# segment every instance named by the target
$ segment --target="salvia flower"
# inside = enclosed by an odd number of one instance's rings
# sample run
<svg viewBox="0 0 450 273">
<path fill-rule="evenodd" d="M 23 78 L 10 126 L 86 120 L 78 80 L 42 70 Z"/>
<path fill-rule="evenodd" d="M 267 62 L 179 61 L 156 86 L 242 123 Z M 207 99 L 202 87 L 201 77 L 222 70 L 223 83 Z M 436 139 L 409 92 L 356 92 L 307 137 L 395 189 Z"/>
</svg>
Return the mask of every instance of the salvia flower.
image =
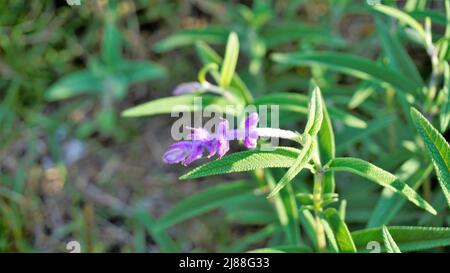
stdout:
<svg viewBox="0 0 450 273">
<path fill-rule="evenodd" d="M 206 130 L 202 128 L 195 128 L 187 127 L 191 132 L 188 136 L 188 140 L 180 141 L 169 146 L 168 150 L 164 153 L 163 158 L 164 162 L 171 164 L 180 163 L 186 166 L 198 159 L 202 158 L 203 154 L 207 152 L 209 158 L 217 154 L 221 158 L 229 151 L 229 141 L 234 140 L 243 140 L 244 144 L 246 148 L 256 148 L 258 137 L 274 137 L 290 139 L 296 139 L 300 136 L 296 133 L 291 131 L 273 128 L 257 128 L 259 117 L 257 113 L 253 111 L 247 118 L 244 123 L 246 128 L 240 129 L 236 129 L 230 130 L 228 121 L 224 118 L 219 123 L 215 134 L 210 133 Z"/>
</svg>

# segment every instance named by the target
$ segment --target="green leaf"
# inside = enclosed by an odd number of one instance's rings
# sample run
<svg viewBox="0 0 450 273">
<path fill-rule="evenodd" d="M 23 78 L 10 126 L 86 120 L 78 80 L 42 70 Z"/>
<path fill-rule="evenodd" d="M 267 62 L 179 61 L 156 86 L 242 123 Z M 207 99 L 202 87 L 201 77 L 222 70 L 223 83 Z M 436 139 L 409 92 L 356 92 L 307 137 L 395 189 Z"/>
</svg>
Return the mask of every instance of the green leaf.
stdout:
<svg viewBox="0 0 450 273">
<path fill-rule="evenodd" d="M 324 66 L 331 69 L 362 79 L 366 79 L 379 84 L 388 83 L 406 93 L 416 92 L 420 86 L 417 86 L 413 81 L 394 70 L 387 67 L 383 67 L 368 59 L 354 55 L 342 53 L 326 52 L 315 52 L 313 53 L 305 53 L 273 54 L 272 59 L 279 63 L 298 66 L 305 65 L 313 66 L 316 65 Z"/>
<path fill-rule="evenodd" d="M 376 23 L 377 28 L 385 54 L 389 61 L 389 65 L 397 70 L 402 72 L 403 75 L 414 80 L 417 86 L 421 86 L 424 84 L 419 72 L 418 71 L 416 66 L 394 33 L 391 33 L 388 29 L 385 23 L 381 20 L 377 18 Z"/>
<path fill-rule="evenodd" d="M 337 243 L 336 238 L 334 234 L 333 230 L 328 222 L 322 216 L 320 220 L 321 220 L 324 231 L 328 242 L 328 246 L 333 253 L 339 253 L 339 247 Z"/>
<path fill-rule="evenodd" d="M 440 126 L 441 132 L 445 132 L 450 122 L 450 66 L 448 62 L 445 62 L 444 65 L 445 65 L 444 74 L 444 84 L 442 89 L 441 90 L 443 101 L 441 107 L 440 114 L 439 119 L 440 117 Z M 448 5 L 450 11 L 450 2 Z M 450 25 L 449 27 L 449 33 L 450 31 Z"/>
<path fill-rule="evenodd" d="M 284 233 L 285 233 L 289 243 L 296 244 L 300 242 L 300 231 L 298 223 L 298 209 L 294 193 L 292 187 L 289 186 L 274 196 L 274 204 L 276 212 L 278 216 L 279 221 L 283 228 Z M 271 170 L 265 170 L 265 179 L 270 190 L 274 190 L 276 183 L 270 171 Z"/>
<path fill-rule="evenodd" d="M 302 23 L 296 22 L 284 22 L 282 23 L 277 23 L 269 25 L 263 28 L 261 35 L 265 43 L 268 48 L 273 48 L 282 44 L 293 41 L 300 40 L 305 40 L 316 43 L 323 43 L 332 44 L 335 46 L 341 46 L 345 45 L 345 41 L 341 38 L 337 36 L 328 29 L 316 27 Z"/>
<path fill-rule="evenodd" d="M 157 226 L 158 229 L 165 229 L 188 219 L 220 207 L 228 202 L 230 202 L 240 197 L 244 194 L 247 194 L 251 192 L 253 188 L 251 184 L 245 181 L 227 183 L 218 185 L 199 192 L 179 202 L 173 207 L 168 210 L 159 220 Z"/>
<path fill-rule="evenodd" d="M 450 245 L 450 228 L 426 227 L 404 227 L 392 226 L 387 228 L 392 237 L 395 241 L 400 249 L 404 251 L 414 251 L 446 246 Z M 383 240 L 382 227 L 374 228 L 365 229 L 353 232 L 352 235 L 354 242 L 358 249 L 366 249 L 368 242 L 375 241 L 381 243 Z"/>
<path fill-rule="evenodd" d="M 202 41 L 213 44 L 221 44 L 226 42 L 229 31 L 228 29 L 220 26 L 207 26 L 209 27 L 198 29 L 188 29 L 179 31 L 166 38 L 161 40 L 154 45 L 154 51 L 160 53 L 166 52 L 177 48 L 194 44 L 198 41 Z"/>
<path fill-rule="evenodd" d="M 325 218 L 330 225 L 332 229 L 336 239 L 338 245 L 341 252 L 356 252 L 356 248 L 350 233 L 347 226 L 340 216 L 337 210 L 333 208 L 328 208 L 324 213 Z"/>
<path fill-rule="evenodd" d="M 401 252 L 399 248 L 389 232 L 389 231 L 386 226 L 383 225 L 382 228 L 383 238 L 384 244 L 388 253 L 401 253 Z"/>
<path fill-rule="evenodd" d="M 119 73 L 124 76 L 127 80 L 128 84 L 138 83 L 140 82 L 152 80 L 166 76 L 166 70 L 161 66 L 157 64 L 147 61 L 135 61 L 123 60 L 118 66 L 115 70 L 116 73 Z"/>
<path fill-rule="evenodd" d="M 122 38 L 118 28 L 115 23 L 114 16 L 108 12 L 104 31 L 103 38 L 101 53 L 103 61 L 109 66 L 112 67 L 116 65 L 121 59 L 122 42 Z"/>
<path fill-rule="evenodd" d="M 286 92 L 276 92 L 254 98 L 253 105 L 257 106 L 266 105 L 275 105 L 279 106 L 280 111 L 286 111 L 303 114 L 308 114 L 308 97 L 302 94 Z M 357 128 L 366 128 L 367 124 L 366 122 L 353 115 L 334 107 L 329 107 L 328 109 L 330 114 L 334 117 L 332 118 L 340 121 L 347 126 Z"/>
<path fill-rule="evenodd" d="M 102 83 L 101 79 L 97 77 L 94 73 L 87 69 L 81 71 L 75 72 L 65 76 L 52 85 L 51 85 L 46 94 L 46 98 L 52 101 L 65 99 L 85 93 L 96 94 L 100 93 L 102 90 Z"/>
<path fill-rule="evenodd" d="M 134 217 L 137 221 L 143 225 L 159 247 L 162 252 L 177 252 L 177 248 L 175 244 L 165 230 L 157 229 L 157 221 L 143 208 L 138 208 L 135 213 Z"/>
<path fill-rule="evenodd" d="M 320 156 L 320 160 L 323 162 L 328 162 L 334 158 L 335 158 L 335 142 L 334 133 L 330 117 L 328 113 L 327 107 L 324 100 L 322 96 L 321 97 L 323 108 L 323 118 L 321 127 L 318 133 L 318 145 Z M 335 182 L 334 175 L 332 171 L 331 171 L 324 174 L 323 183 L 324 184 L 323 189 L 323 194 L 329 193 L 333 193 L 335 189 Z"/>
<path fill-rule="evenodd" d="M 300 208 L 299 211 L 299 215 L 300 215 L 299 219 L 301 224 L 304 229 L 314 248 L 315 249 L 319 249 L 318 245 L 316 231 L 316 222 L 313 215 L 312 214 L 309 210 L 304 208 Z"/>
<path fill-rule="evenodd" d="M 207 106 L 222 113 L 234 115 L 235 113 L 233 109 L 229 107 L 225 107 L 229 104 L 224 98 L 212 95 L 186 94 L 188 95 L 183 95 L 163 98 L 157 99 L 131 108 L 126 110 L 122 113 L 122 116 L 127 117 L 134 117 L 149 116 L 161 114 L 169 114 L 173 112 L 185 112 L 183 111 L 191 112 L 198 111 Z"/>
<path fill-rule="evenodd" d="M 450 147 L 444 138 L 429 122 L 421 113 L 414 108 L 411 108 L 411 113 L 412 119 L 414 123 L 419 134 L 424 142 L 427 149 L 428 153 L 432 160 L 434 165 L 437 176 L 439 182 L 443 192 L 447 200 L 448 205 L 450 206 Z"/>
<path fill-rule="evenodd" d="M 318 86 L 315 86 L 309 103 L 308 117 L 307 124 L 306 124 L 304 132 L 312 136 L 315 136 L 318 132 L 321 127 L 323 118 L 323 102 L 320 90 Z"/>
<path fill-rule="evenodd" d="M 382 116 L 369 123 L 366 129 L 353 128 L 349 128 L 341 134 L 336 134 L 336 151 L 341 152 L 350 147 L 355 143 L 360 141 L 365 140 L 370 136 L 376 133 L 385 128 L 393 122 L 396 118 L 389 116 Z"/>
<path fill-rule="evenodd" d="M 417 31 L 417 32 L 423 40 L 424 42 L 426 36 L 424 28 L 422 27 L 420 23 L 411 16 L 408 14 L 398 9 L 380 4 L 372 6 L 374 9 L 380 12 L 393 17 L 399 20 L 399 21 L 408 25 Z"/>
<path fill-rule="evenodd" d="M 428 16 L 434 24 L 435 23 L 445 26 L 447 24 L 447 20 L 445 15 L 444 15 L 438 11 L 429 9 L 426 9 L 422 10 L 416 10 L 409 12 L 409 15 L 419 20 L 425 20 Z"/>
<path fill-rule="evenodd" d="M 206 43 L 200 42 L 196 42 L 196 48 L 198 53 L 204 65 L 212 63 L 216 63 L 218 65 L 222 65 L 222 58 L 210 47 Z M 238 91 L 237 95 L 243 98 L 246 103 L 250 103 L 254 100 L 250 91 L 243 80 L 239 76 L 237 73 L 234 73 L 231 83 L 231 90 L 233 93 L 236 89 Z M 211 73 L 216 82 L 219 82 L 220 78 L 219 73 Z"/>
<path fill-rule="evenodd" d="M 243 238 L 239 240 L 238 240 L 228 249 L 224 252 L 233 253 L 241 252 L 244 250 L 250 245 L 257 243 L 271 236 L 275 233 L 280 229 L 280 227 L 272 224 L 265 227 L 258 231 L 251 233 Z"/>
<path fill-rule="evenodd" d="M 417 206 L 426 210 L 435 215 L 436 213 L 435 209 L 414 191 L 411 187 L 399 180 L 396 176 L 366 161 L 360 159 L 348 157 L 349 158 L 336 158 L 327 163 L 327 167 L 335 171 L 345 171 L 353 173 L 366 178 L 384 187 L 401 194 Z"/>
<path fill-rule="evenodd" d="M 375 92 L 373 86 L 369 86 L 361 89 L 356 90 L 347 105 L 349 109 L 354 109 L 358 107 L 360 105 Z"/>
<path fill-rule="evenodd" d="M 221 76 L 219 84 L 221 87 L 226 88 L 229 86 L 233 77 L 238 59 L 239 53 L 239 42 L 238 37 L 236 33 L 232 32 L 228 38 L 224 59 L 223 64 L 221 70 Z"/>
<path fill-rule="evenodd" d="M 217 160 L 209 162 L 196 168 L 195 169 L 180 177 L 180 179 L 191 179 L 214 175 L 249 171 L 257 169 L 270 168 L 287 168 L 291 166 L 299 155 L 300 150 L 288 147 L 278 147 L 272 151 L 264 151 L 257 149 L 234 153 Z"/>
<path fill-rule="evenodd" d="M 298 156 L 288 170 L 276 185 L 271 191 L 267 198 L 271 198 L 275 195 L 291 181 L 296 176 L 301 172 L 306 165 L 311 159 L 314 149 L 314 143 L 311 136 L 307 134 L 304 135 L 305 141 L 305 145 L 304 143 L 303 148 Z"/>
<path fill-rule="evenodd" d="M 377 227 L 390 222 L 400 210 L 403 206 L 406 200 L 399 194 L 395 193 L 388 189 L 384 189 L 374 209 L 368 222 L 367 227 Z M 414 157 L 403 164 L 400 169 L 403 173 L 399 173 L 398 177 L 405 181 L 405 183 L 412 187 L 413 189 L 417 189 L 431 172 L 434 167 L 430 164 L 423 167 Z"/>
</svg>

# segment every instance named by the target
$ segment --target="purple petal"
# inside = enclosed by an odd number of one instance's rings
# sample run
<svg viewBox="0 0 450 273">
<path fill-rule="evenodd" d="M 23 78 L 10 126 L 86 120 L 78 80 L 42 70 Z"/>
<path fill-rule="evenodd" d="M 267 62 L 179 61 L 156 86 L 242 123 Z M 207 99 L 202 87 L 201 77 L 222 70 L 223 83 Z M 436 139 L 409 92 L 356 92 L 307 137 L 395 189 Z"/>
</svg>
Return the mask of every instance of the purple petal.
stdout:
<svg viewBox="0 0 450 273">
<path fill-rule="evenodd" d="M 207 157 L 208 158 L 210 158 L 216 154 L 217 152 L 216 142 L 215 141 L 211 141 L 206 145 L 206 149 L 207 149 L 209 153 Z"/>
<path fill-rule="evenodd" d="M 192 133 L 188 135 L 189 138 L 193 140 L 202 141 L 206 141 L 210 139 L 211 139 L 211 137 L 210 133 L 206 130 L 202 128 L 194 128 L 188 127 L 186 128 L 192 131 Z"/>
<path fill-rule="evenodd" d="M 217 130 L 217 135 L 219 135 L 221 137 L 226 138 L 229 130 L 229 124 L 228 120 L 224 119 L 223 118 L 219 124 L 218 123 Z"/>
<path fill-rule="evenodd" d="M 201 89 L 202 89 L 202 85 L 198 82 L 190 82 L 186 83 L 183 83 L 177 86 L 176 87 L 173 91 L 172 93 L 177 96 L 179 95 L 197 92 L 198 91 Z"/>
<path fill-rule="evenodd" d="M 245 132 L 244 145 L 248 148 L 252 148 L 256 147 L 258 138 L 258 135 L 255 130 L 259 121 L 259 118 L 258 113 L 254 112 L 249 114 L 249 115 L 245 121 Z"/>
<path fill-rule="evenodd" d="M 216 138 L 217 139 L 216 144 L 217 153 L 221 159 L 228 151 L 229 149 L 229 142 L 228 138 L 229 128 L 229 124 L 228 120 L 224 119 L 222 119 L 222 121 L 218 124 Z"/>
<path fill-rule="evenodd" d="M 229 141 L 225 138 L 218 138 L 216 144 L 217 153 L 220 159 L 222 157 L 228 152 L 229 148 Z"/>
<path fill-rule="evenodd" d="M 163 161 L 169 164 L 173 164 L 178 163 L 184 160 L 190 154 L 192 147 L 192 142 L 184 141 L 180 141 L 169 146 L 168 150 L 164 153 L 163 157 Z"/>
<path fill-rule="evenodd" d="M 193 161 L 197 160 L 201 158 L 203 154 L 204 148 L 202 144 L 202 142 L 193 142 L 193 143 L 190 155 L 181 163 L 185 166 L 186 166 L 193 162 Z"/>
<path fill-rule="evenodd" d="M 259 121 L 259 117 L 257 113 L 255 112 L 251 112 L 245 121 L 245 128 L 246 130 L 250 130 L 256 128 L 257 125 Z"/>
<path fill-rule="evenodd" d="M 248 133 L 244 139 L 244 144 L 246 147 L 247 148 L 255 148 L 257 145 L 258 136 L 256 132 L 253 131 L 253 132 Z"/>
</svg>

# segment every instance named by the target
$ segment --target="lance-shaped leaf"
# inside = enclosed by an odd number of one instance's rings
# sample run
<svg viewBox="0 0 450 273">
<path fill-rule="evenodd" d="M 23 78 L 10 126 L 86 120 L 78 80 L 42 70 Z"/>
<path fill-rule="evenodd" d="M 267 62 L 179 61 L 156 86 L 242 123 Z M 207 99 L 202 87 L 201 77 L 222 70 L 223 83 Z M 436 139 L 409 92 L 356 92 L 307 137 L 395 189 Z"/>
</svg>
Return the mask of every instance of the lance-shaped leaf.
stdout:
<svg viewBox="0 0 450 273">
<path fill-rule="evenodd" d="M 398 9 L 384 5 L 380 4 L 376 5 L 374 5 L 374 9 L 380 12 L 393 17 L 399 20 L 399 21 L 408 25 L 416 31 L 424 41 L 426 36 L 424 29 L 418 21 L 416 20 L 410 15 Z"/>
<path fill-rule="evenodd" d="M 321 93 L 319 87 L 315 86 L 309 103 L 308 117 L 307 124 L 306 124 L 304 132 L 312 136 L 315 136 L 318 132 L 321 127 L 323 118 L 323 107 L 322 102 L 323 104 Z"/>
<path fill-rule="evenodd" d="M 285 111 L 307 115 L 308 113 L 308 97 L 302 94 L 286 92 L 277 92 L 257 97 L 253 102 L 254 106 L 267 105 L 278 105 L 280 110 L 281 111 Z M 332 115 L 334 120 L 338 120 L 347 126 L 351 127 L 360 128 L 367 128 L 367 123 L 356 116 L 335 107 L 328 107 L 328 110 L 331 116 Z M 324 105 L 324 102 L 321 103 Z"/>
<path fill-rule="evenodd" d="M 396 36 L 395 33 L 391 33 L 384 22 L 378 18 L 376 20 L 376 25 L 379 35 L 381 39 L 381 43 L 385 54 L 389 62 L 389 66 L 398 70 L 402 72 L 406 76 L 411 78 L 418 86 L 423 85 L 423 81 L 418 71 L 416 66 Z"/>
<path fill-rule="evenodd" d="M 166 231 L 157 228 L 157 220 L 151 215 L 149 213 L 146 209 L 142 207 L 138 207 L 134 215 L 134 219 L 139 223 L 144 226 L 147 231 L 152 237 L 153 239 L 159 247 L 162 252 L 177 252 L 177 245 L 167 233 Z"/>
<path fill-rule="evenodd" d="M 52 101 L 65 99 L 82 94 L 99 94 L 102 90 L 103 86 L 102 83 L 102 79 L 96 75 L 90 70 L 87 69 L 76 72 L 70 74 L 65 76 L 56 82 L 52 85 L 50 87 L 46 93 L 46 98 Z"/>
<path fill-rule="evenodd" d="M 370 218 L 367 224 L 367 227 L 377 227 L 390 222 L 402 208 L 406 201 L 402 196 L 385 188 L 382 192 L 377 204 L 373 210 Z M 400 168 L 401 172 L 398 177 L 405 181 L 405 183 L 412 187 L 413 189 L 417 189 L 430 174 L 434 168 L 431 163 L 424 165 L 419 164 L 415 158 L 412 158 L 404 163 Z"/>
<path fill-rule="evenodd" d="M 299 155 L 301 151 L 297 149 L 288 147 L 279 147 L 272 151 L 264 151 L 256 149 L 235 153 L 225 156 L 221 159 L 209 162 L 196 168 L 184 175 L 179 178 L 181 179 L 190 179 L 207 176 L 238 172 L 242 172 L 266 168 L 287 168 L 291 166 Z"/>
<path fill-rule="evenodd" d="M 159 220 L 157 224 L 157 229 L 165 229 L 171 226 L 191 218 L 215 209 L 244 195 L 250 193 L 253 188 L 251 184 L 245 181 L 240 181 L 217 185 L 197 193 L 179 202 L 173 207 L 168 210 Z"/>
<path fill-rule="evenodd" d="M 206 95 L 186 94 L 188 95 L 183 95 L 163 98 L 157 99 L 131 108 L 126 110 L 122 113 L 122 116 L 127 117 L 134 117 L 149 116 L 161 114 L 166 114 L 184 112 L 192 112 L 201 110 L 204 106 L 213 107 L 211 109 L 224 113 L 235 115 L 235 110 L 231 107 L 225 107 L 229 104 L 224 98 L 212 95 Z"/>
<path fill-rule="evenodd" d="M 272 190 L 268 196 L 268 198 L 272 198 L 275 195 L 293 179 L 297 175 L 302 171 L 311 159 L 315 146 L 311 136 L 307 134 L 304 135 L 305 140 L 305 144 L 303 148 L 293 164 L 292 165 Z"/>
<path fill-rule="evenodd" d="M 236 33 L 232 32 L 228 38 L 224 59 L 223 64 L 221 70 L 221 76 L 219 84 L 222 88 L 227 88 L 230 84 L 234 74 L 238 58 L 239 52 L 239 42 L 238 37 Z"/>
<path fill-rule="evenodd" d="M 273 60 L 279 63 L 293 65 L 308 65 L 306 66 L 320 65 L 362 79 L 366 79 L 379 84 L 388 83 L 406 93 L 414 92 L 421 86 L 418 86 L 412 81 L 395 70 L 380 65 L 366 58 L 348 54 L 328 52 L 314 52 L 312 53 L 297 53 L 281 54 L 277 53 L 272 55 Z"/>
<path fill-rule="evenodd" d="M 215 63 L 221 66 L 223 61 L 221 56 L 205 43 L 200 41 L 196 43 L 196 49 L 204 65 L 211 63 Z M 245 102 L 250 103 L 253 101 L 253 98 L 250 91 L 243 80 L 239 76 L 236 72 L 235 72 L 230 84 L 230 91 L 235 92 L 239 96 L 243 98 Z M 219 73 L 212 71 L 211 74 L 215 81 L 219 83 L 221 75 Z"/>
<path fill-rule="evenodd" d="M 394 175 L 366 161 L 360 159 L 347 157 L 349 158 L 335 158 L 325 165 L 331 170 L 338 171 L 347 171 L 364 177 L 384 187 L 401 194 L 417 206 L 426 210 L 435 215 L 436 213 L 435 209 L 409 186 L 401 181 Z"/>
<path fill-rule="evenodd" d="M 445 132 L 450 122 L 450 67 L 449 63 L 445 62 L 444 77 L 444 83 L 440 96 L 442 96 L 442 102 L 439 119 L 440 117 L 440 126 L 441 132 Z M 448 27 L 450 33 L 450 24 L 450 22 Z M 450 11 L 450 3 L 448 3 L 449 9 Z"/>
<path fill-rule="evenodd" d="M 168 37 L 161 40 L 155 44 L 153 49 L 157 52 L 160 53 L 166 52 L 180 47 L 191 45 L 198 41 L 202 41 L 207 42 L 211 44 L 221 44 L 226 42 L 229 29 L 218 26 L 207 26 L 209 27 L 198 29 L 187 29 L 179 31 L 175 33 Z"/>
<path fill-rule="evenodd" d="M 446 246 L 450 245 L 450 228 L 428 227 L 398 226 L 386 227 L 398 246 L 403 251 L 414 251 Z M 383 240 L 382 227 L 377 228 L 372 228 L 360 230 L 351 233 L 357 249 L 366 250 L 369 243 L 373 241 L 378 242 L 382 244 Z"/>
<path fill-rule="evenodd" d="M 322 102 L 323 114 L 323 118 L 321 127 L 318 133 L 318 146 L 320 155 L 320 159 L 322 163 L 328 162 L 334 158 L 335 158 L 335 142 L 334 133 L 330 117 L 328 113 L 327 107 L 323 98 L 321 97 Z M 332 171 L 331 171 L 324 174 L 323 183 L 324 183 L 323 190 L 323 194 L 329 193 L 333 193 L 335 189 L 335 182 L 334 175 Z"/>
<path fill-rule="evenodd" d="M 399 248 L 389 232 L 389 231 L 386 226 L 383 225 L 382 227 L 382 231 L 383 241 L 386 248 L 386 251 L 389 253 L 401 253 L 400 249 Z"/>
<path fill-rule="evenodd" d="M 448 205 L 450 206 L 450 147 L 444 138 L 431 124 L 421 113 L 414 108 L 411 108 L 411 116 L 416 128 L 425 144 L 427 151 L 433 162 L 437 176 L 439 182 L 443 192 L 447 200 Z"/>
<path fill-rule="evenodd" d="M 332 229 L 336 239 L 338 245 L 341 252 L 356 252 L 356 247 L 346 224 L 341 218 L 337 210 L 333 208 L 328 208 L 324 213 L 325 218 L 329 224 Z"/>
</svg>

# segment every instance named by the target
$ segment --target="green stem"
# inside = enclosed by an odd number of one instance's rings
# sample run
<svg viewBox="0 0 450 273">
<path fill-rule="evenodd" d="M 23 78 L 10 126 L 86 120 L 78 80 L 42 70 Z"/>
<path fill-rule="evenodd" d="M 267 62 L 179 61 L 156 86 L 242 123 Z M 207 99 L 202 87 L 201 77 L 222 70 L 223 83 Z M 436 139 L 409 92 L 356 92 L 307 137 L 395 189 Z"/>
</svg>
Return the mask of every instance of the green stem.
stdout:
<svg viewBox="0 0 450 273">
<path fill-rule="evenodd" d="M 323 198 L 322 194 L 323 188 L 323 172 L 318 172 L 314 175 L 313 198 L 313 203 L 315 214 L 317 242 L 318 246 L 320 252 L 324 252 L 326 249 L 326 241 L 324 229 L 323 224 L 320 218 L 320 214 L 322 211 L 322 204 Z"/>
</svg>

